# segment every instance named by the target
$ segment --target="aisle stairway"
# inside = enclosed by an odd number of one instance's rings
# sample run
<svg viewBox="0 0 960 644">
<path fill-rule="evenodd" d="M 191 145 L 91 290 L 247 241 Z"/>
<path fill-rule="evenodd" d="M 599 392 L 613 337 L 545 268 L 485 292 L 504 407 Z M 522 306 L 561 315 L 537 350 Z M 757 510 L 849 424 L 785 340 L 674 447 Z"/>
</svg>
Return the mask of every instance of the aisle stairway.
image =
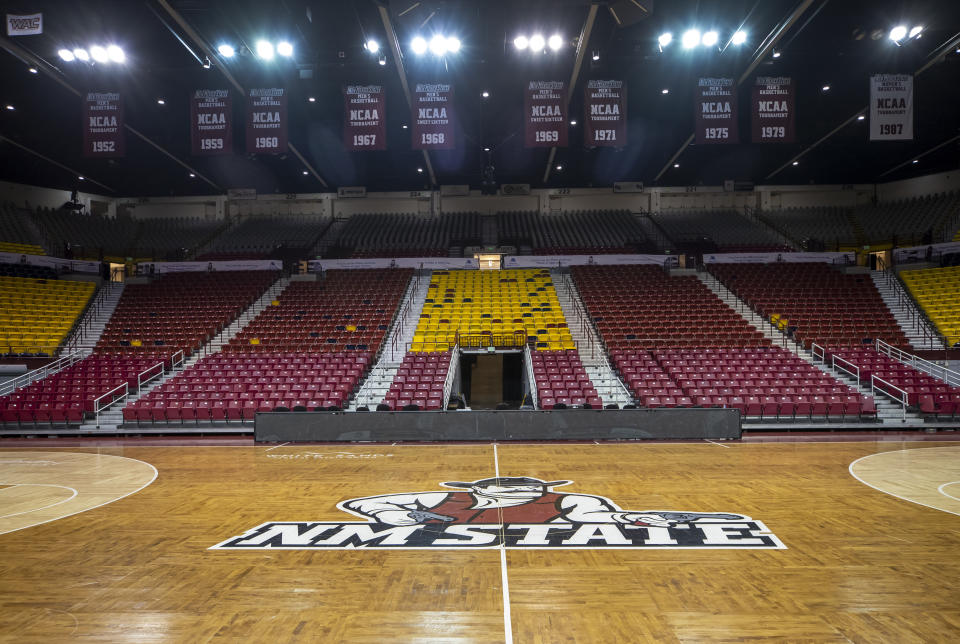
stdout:
<svg viewBox="0 0 960 644">
<path fill-rule="evenodd" d="M 917 320 L 916 315 L 911 315 L 911 309 L 917 306 L 911 299 L 912 307 L 903 303 L 901 297 L 908 297 L 905 290 L 902 296 L 893 281 L 882 271 L 872 271 L 870 275 L 884 302 L 904 332 L 912 346 L 918 350 L 943 350 L 944 346 L 941 339 L 928 332 L 925 336 L 922 321 Z"/>
<path fill-rule="evenodd" d="M 88 309 L 75 328 L 73 333 L 65 344 L 64 353 L 71 353 L 77 350 L 85 357 L 91 354 L 116 308 L 124 291 L 125 284 L 121 282 L 108 282 L 103 284 Z"/>
</svg>

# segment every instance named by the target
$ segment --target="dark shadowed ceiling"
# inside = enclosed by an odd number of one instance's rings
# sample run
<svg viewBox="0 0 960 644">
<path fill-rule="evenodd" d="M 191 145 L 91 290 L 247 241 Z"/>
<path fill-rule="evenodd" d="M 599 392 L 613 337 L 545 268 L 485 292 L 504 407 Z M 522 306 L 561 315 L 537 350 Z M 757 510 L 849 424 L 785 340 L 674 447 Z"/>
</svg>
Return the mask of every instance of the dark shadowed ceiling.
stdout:
<svg viewBox="0 0 960 644">
<path fill-rule="evenodd" d="M 582 1 L 454 0 L 417 3 L 413 0 L 385 5 L 403 52 L 402 62 L 409 81 L 448 81 L 453 84 L 461 122 L 457 150 L 429 153 L 437 184 L 478 184 L 489 157 L 500 183 L 529 183 L 536 187 L 607 186 L 616 181 L 642 181 L 649 185 L 716 185 L 726 179 L 783 184 L 874 182 L 957 168 L 960 150 L 956 141 L 924 154 L 960 134 L 960 55 L 953 48 L 916 78 L 916 139 L 911 142 L 868 142 L 866 122 L 852 121 L 808 152 L 804 150 L 867 107 L 870 73 L 913 73 L 960 36 L 960 2 L 953 0 L 677 0 L 656 2 L 649 16 L 631 25 L 617 26 L 606 3 L 599 4 L 571 104 L 571 117 L 581 121 L 583 83 L 588 79 L 620 78 L 628 82 L 629 144 L 621 149 L 587 149 L 578 125 L 570 129 L 570 147 L 558 149 L 547 181 L 543 180 L 550 150 L 522 147 L 522 88 L 528 80 L 569 80 L 591 3 Z M 169 0 L 170 8 L 190 27 L 186 30 L 158 0 L 16 0 L 6 3 L 7 13 L 44 13 L 44 35 L 6 38 L 0 58 L 0 103 L 16 108 L 0 110 L 0 135 L 34 152 L 0 141 L 0 180 L 72 188 L 78 172 L 104 186 L 83 182 L 82 189 L 116 196 L 205 194 L 229 188 L 255 188 L 260 192 L 314 192 L 361 184 L 372 190 L 412 190 L 432 187 L 422 152 L 411 150 L 409 130 L 403 129 L 410 116 L 378 6 L 373 0 Z M 191 157 L 188 94 L 198 88 L 232 88 L 220 69 L 227 69 L 243 87 L 282 85 L 290 90 L 290 140 L 306 162 L 295 155 Z M 755 75 L 792 76 L 798 87 L 796 144 L 683 145 L 693 131 L 693 91 L 698 76 L 740 76 L 756 61 L 756 67 L 741 87 L 741 131 L 749 141 L 748 91 Z M 126 159 L 85 159 L 81 154 L 80 99 L 55 79 L 80 90 L 117 88 L 124 93 L 127 122 L 156 146 L 128 133 Z M 342 84 L 382 83 L 387 91 L 388 151 L 350 153 L 342 147 Z M 205 57 L 191 30 L 214 49 L 221 41 L 252 48 L 258 38 L 291 40 L 295 56 L 266 64 L 249 54 L 214 59 L 206 70 L 190 51 Z M 676 41 L 660 53 L 656 37 L 667 30 L 678 36 L 691 26 L 719 30 L 722 44 L 740 26 L 750 34 L 744 46 L 683 51 Z M 58 48 L 113 41 L 128 53 L 126 65 L 88 65 L 60 61 Z M 442 61 L 409 53 L 411 37 L 437 31 L 459 36 L 463 49 Z M 560 52 L 537 55 L 517 52 L 511 42 L 518 33 L 561 33 L 568 42 Z M 922 37 L 897 46 L 886 35 L 895 24 L 924 25 Z M 384 67 L 362 47 L 368 37 L 379 41 L 388 55 Z M 242 100 L 235 100 L 235 148 L 243 151 Z M 779 32 L 778 59 L 762 49 L 765 40 Z M 309 166 L 329 185 L 304 173 Z M 188 177 L 192 169 L 211 181 Z M 40 59 L 41 74 L 28 72 Z M 779 29 L 799 13 L 788 29 Z M 802 153 L 798 166 L 788 163 Z"/>
</svg>

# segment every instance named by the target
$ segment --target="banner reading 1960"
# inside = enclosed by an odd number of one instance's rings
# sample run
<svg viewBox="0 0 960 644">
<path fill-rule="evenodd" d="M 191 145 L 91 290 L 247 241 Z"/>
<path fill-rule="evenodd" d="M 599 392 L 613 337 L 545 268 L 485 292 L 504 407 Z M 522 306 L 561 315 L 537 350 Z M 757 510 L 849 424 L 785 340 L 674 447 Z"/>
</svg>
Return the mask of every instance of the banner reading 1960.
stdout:
<svg viewBox="0 0 960 644">
<path fill-rule="evenodd" d="M 627 107 L 625 82 L 618 80 L 589 80 L 585 89 L 585 97 L 584 106 L 585 114 L 584 145 L 588 147 L 604 146 L 609 147 L 621 147 L 626 145 L 626 113 Z"/>
<path fill-rule="evenodd" d="M 193 155 L 206 155 L 229 154 L 233 152 L 232 111 L 232 101 L 228 90 L 196 90 L 191 97 L 190 105 L 191 111 L 191 139 Z"/>
<path fill-rule="evenodd" d="M 455 117 L 452 88 L 450 84 L 441 84 L 417 83 L 413 94 L 412 121 L 412 148 L 422 150 L 449 150 L 455 148 L 454 132 L 455 124 Z"/>
<path fill-rule="evenodd" d="M 879 74 L 871 77 L 870 94 L 870 140 L 913 140 L 913 76 L 902 74 Z"/>
<path fill-rule="evenodd" d="M 756 78 L 752 93 L 751 111 L 752 115 L 752 142 L 795 143 L 795 94 L 793 80 L 787 77 L 769 77 L 761 76 Z"/>
<path fill-rule="evenodd" d="M 695 101 L 695 128 L 697 144 L 710 144 L 739 143 L 737 112 L 736 87 L 732 78 L 699 78 Z"/>
<path fill-rule="evenodd" d="M 382 85 L 350 85 L 343 88 L 345 113 L 344 124 L 344 146 L 349 151 L 367 150 L 386 150 L 385 92 Z"/>
<path fill-rule="evenodd" d="M 91 91 L 84 94 L 83 126 L 84 155 L 90 157 L 122 157 L 125 153 L 124 118 L 123 104 L 119 92 Z"/>
<path fill-rule="evenodd" d="M 246 149 L 247 153 L 266 154 L 286 153 L 288 146 L 288 137 L 287 94 L 284 88 L 255 88 L 248 90 L 246 134 Z"/>
<path fill-rule="evenodd" d="M 565 147 L 568 143 L 567 95 L 565 81 L 530 81 L 526 89 L 524 102 L 525 118 L 525 147 Z"/>
</svg>

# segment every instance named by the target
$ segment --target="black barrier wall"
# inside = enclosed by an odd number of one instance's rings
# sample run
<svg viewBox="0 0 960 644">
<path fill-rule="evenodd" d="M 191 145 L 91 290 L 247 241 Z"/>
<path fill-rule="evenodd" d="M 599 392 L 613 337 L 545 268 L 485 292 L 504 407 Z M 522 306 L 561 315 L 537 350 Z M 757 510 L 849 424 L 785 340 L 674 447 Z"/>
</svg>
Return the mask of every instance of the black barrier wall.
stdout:
<svg viewBox="0 0 960 644">
<path fill-rule="evenodd" d="M 278 412 L 256 413 L 255 440 L 261 442 L 439 441 L 564 440 L 651 439 L 738 439 L 741 433 L 739 412 L 734 409 L 679 409 L 508 411 L 357 412 Z"/>
</svg>

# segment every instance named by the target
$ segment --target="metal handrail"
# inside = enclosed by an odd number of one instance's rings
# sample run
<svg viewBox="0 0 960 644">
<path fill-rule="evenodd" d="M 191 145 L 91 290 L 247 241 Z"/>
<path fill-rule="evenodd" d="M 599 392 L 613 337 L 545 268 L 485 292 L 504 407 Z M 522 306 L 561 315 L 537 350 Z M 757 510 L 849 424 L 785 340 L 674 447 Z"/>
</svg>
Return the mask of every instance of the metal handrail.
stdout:
<svg viewBox="0 0 960 644">
<path fill-rule="evenodd" d="M 532 352 L 530 349 L 529 345 L 524 347 L 524 359 L 528 384 L 529 395 L 534 409 L 539 408 L 539 398 L 532 362 Z"/>
<path fill-rule="evenodd" d="M 902 407 L 903 419 L 906 420 L 906 411 L 908 404 L 908 393 L 904 390 L 881 378 L 875 375 L 871 375 L 871 392 L 875 394 L 878 391 L 891 398 L 897 402 L 901 403 Z M 879 388 L 875 385 L 878 382 L 902 394 L 901 398 L 894 396 L 893 393 L 883 388 Z"/>
<path fill-rule="evenodd" d="M 184 351 L 182 349 L 175 352 L 170 356 L 171 364 L 171 371 L 176 370 L 177 366 L 183 368 L 184 363 L 185 359 Z M 179 354 L 179 360 L 176 359 Z"/>
<path fill-rule="evenodd" d="M 944 381 L 947 385 L 960 386 L 960 373 L 949 369 L 948 368 L 904 351 L 893 346 L 879 339 L 875 340 L 875 349 L 880 353 L 913 367 L 922 372 Z"/>
<path fill-rule="evenodd" d="M 888 286 L 892 288 L 897 298 L 897 304 L 900 309 L 906 312 L 914 329 L 922 333 L 924 343 L 934 341 L 938 342 L 942 347 L 947 348 L 948 344 L 946 337 L 942 334 L 926 313 L 914 299 L 898 274 L 878 256 L 877 264 Z"/>
<path fill-rule="evenodd" d="M 450 396 L 452 392 L 453 380 L 459 360 L 460 352 L 459 345 L 455 345 L 451 350 L 450 361 L 448 365 L 448 371 L 444 383 L 442 402 L 441 409 L 446 410 L 449 404 Z"/>
<path fill-rule="evenodd" d="M 861 378 L 859 367 L 851 362 L 835 354 L 831 356 L 831 367 L 835 370 L 839 370 L 844 372 L 855 378 L 859 385 Z M 850 366 L 853 370 L 848 369 L 840 365 L 837 365 L 837 360 Z"/>
<path fill-rule="evenodd" d="M 93 400 L 95 419 L 95 424 L 98 429 L 100 425 L 99 420 L 99 413 L 115 404 L 115 403 L 128 397 L 129 393 L 129 383 L 124 383 L 114 388 Z M 111 396 L 111 401 L 101 407 L 99 402 L 109 396 Z M 124 393 L 118 397 L 113 397 L 113 394 L 122 389 Z"/>
<path fill-rule="evenodd" d="M 58 372 L 80 361 L 83 357 L 80 352 L 74 352 L 66 356 L 62 357 L 39 368 L 28 372 L 10 380 L 0 383 L 0 396 L 7 395 L 24 386 Z"/>
<path fill-rule="evenodd" d="M 811 343 L 811 348 L 810 350 L 813 357 L 815 363 L 819 357 L 819 361 L 825 363 L 826 361 L 826 353 L 825 348 L 820 345 L 816 343 Z M 817 351 L 819 348 L 819 354 Z"/>
<path fill-rule="evenodd" d="M 164 362 L 162 361 L 138 373 L 137 380 L 137 394 L 139 395 L 143 386 L 148 382 L 164 374 L 165 373 Z M 148 373 L 153 371 L 158 368 L 159 366 L 159 372 L 152 375 L 147 376 Z"/>
</svg>

